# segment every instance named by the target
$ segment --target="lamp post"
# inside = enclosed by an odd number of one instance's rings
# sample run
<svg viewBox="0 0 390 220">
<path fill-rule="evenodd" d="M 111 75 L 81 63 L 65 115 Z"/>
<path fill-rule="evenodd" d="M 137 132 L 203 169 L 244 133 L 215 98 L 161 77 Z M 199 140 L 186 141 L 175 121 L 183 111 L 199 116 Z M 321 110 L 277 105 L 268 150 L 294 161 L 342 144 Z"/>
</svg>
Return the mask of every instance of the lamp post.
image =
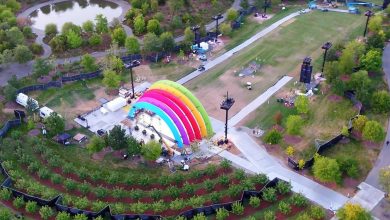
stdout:
<svg viewBox="0 0 390 220">
<path fill-rule="evenodd" d="M 322 47 L 323 50 L 324 48 L 324 56 L 321 72 L 322 75 L 324 71 L 324 67 L 326 59 L 327 51 L 332 47 L 332 43 L 330 42 L 326 42 Z"/>
<path fill-rule="evenodd" d="M 224 99 L 220 106 L 220 109 L 222 109 L 226 111 L 225 126 L 225 139 L 224 141 L 227 145 L 228 141 L 227 137 L 228 121 L 228 112 L 231 107 L 232 107 L 235 102 L 236 101 L 232 98 L 229 98 L 228 93 L 227 91 L 227 95 L 225 101 Z"/>
<path fill-rule="evenodd" d="M 370 11 L 372 10 L 368 10 L 365 12 L 365 16 L 367 16 L 367 18 L 365 28 L 363 37 L 365 37 L 367 32 L 368 25 L 370 17 L 374 15 L 374 12 Z"/>
<path fill-rule="evenodd" d="M 212 19 L 216 21 L 216 37 L 215 39 L 217 40 L 219 33 L 219 20 L 223 18 L 223 15 L 222 14 L 218 14 L 218 15 L 212 17 Z"/>
<path fill-rule="evenodd" d="M 198 47 L 200 47 L 199 32 L 200 26 L 198 25 L 194 25 L 196 26 L 191 27 L 191 29 L 194 33 L 195 37 L 195 45 L 196 43 Z"/>
<path fill-rule="evenodd" d="M 124 65 L 126 69 L 130 69 L 131 80 L 132 90 L 132 94 L 131 99 L 134 99 L 135 97 L 134 85 L 133 74 L 132 70 L 133 68 L 138 66 L 140 65 L 140 61 L 136 60 L 134 60 L 129 63 L 125 63 Z"/>
</svg>

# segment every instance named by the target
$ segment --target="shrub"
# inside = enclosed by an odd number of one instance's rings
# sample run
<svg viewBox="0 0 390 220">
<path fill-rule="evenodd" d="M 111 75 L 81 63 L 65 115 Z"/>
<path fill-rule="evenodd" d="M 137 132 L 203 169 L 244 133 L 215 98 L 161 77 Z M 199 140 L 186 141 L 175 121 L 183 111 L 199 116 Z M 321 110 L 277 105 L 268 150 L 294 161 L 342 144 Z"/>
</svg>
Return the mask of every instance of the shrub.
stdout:
<svg viewBox="0 0 390 220">
<path fill-rule="evenodd" d="M 255 188 L 255 184 L 253 183 L 251 178 L 245 178 L 247 179 L 243 179 L 241 182 L 241 184 L 244 190 L 254 190 Z"/>
<path fill-rule="evenodd" d="M 0 211 L 0 220 L 7 220 L 12 219 L 12 214 L 10 210 L 5 208 L 1 208 Z"/>
<path fill-rule="evenodd" d="M 255 196 L 251 196 L 249 202 L 249 203 L 252 207 L 257 208 L 260 204 L 260 198 L 259 198 Z"/>
<path fill-rule="evenodd" d="M 45 220 L 50 218 L 50 217 L 54 215 L 54 214 L 53 210 L 49 207 L 47 206 L 43 206 L 39 211 L 39 213 L 41 217 L 41 218 Z"/>
<path fill-rule="evenodd" d="M 124 213 L 124 212 L 126 209 L 123 203 L 115 203 L 115 204 L 111 206 L 112 210 L 113 213 L 117 214 Z"/>
<path fill-rule="evenodd" d="M 283 181 L 279 181 L 276 186 L 276 188 L 278 192 L 278 193 L 283 195 L 288 193 L 291 192 L 291 187 L 292 189 L 291 183 Z"/>
<path fill-rule="evenodd" d="M 228 159 L 223 159 L 220 164 L 221 167 L 226 170 L 227 169 L 231 168 L 231 161 L 227 160 Z"/>
<path fill-rule="evenodd" d="M 216 211 L 216 219 L 219 220 L 223 220 L 229 217 L 229 211 L 225 210 L 227 209 L 222 208 L 218 208 Z"/>
<path fill-rule="evenodd" d="M 242 203 L 237 201 L 233 203 L 232 206 L 232 213 L 236 214 L 237 215 L 242 215 L 244 211 L 244 208 L 242 204 L 240 204 Z"/>
<path fill-rule="evenodd" d="M 136 203 L 132 203 L 130 206 L 130 210 L 134 213 L 143 213 L 148 209 L 148 205 L 140 202 L 139 201 Z"/>
<path fill-rule="evenodd" d="M 176 199 L 172 201 L 171 202 L 169 205 L 170 209 L 175 210 L 180 210 L 185 207 L 185 203 L 184 203 L 183 199 Z"/>
<path fill-rule="evenodd" d="M 203 176 L 203 172 L 199 170 L 194 170 L 188 175 L 193 179 L 197 179 Z"/>
<path fill-rule="evenodd" d="M 81 184 L 79 184 L 78 189 L 83 195 L 84 195 L 88 194 L 91 190 L 91 189 L 90 185 L 86 182 L 85 182 Z"/>
<path fill-rule="evenodd" d="M 63 183 L 61 182 L 63 181 L 61 176 L 58 174 L 54 174 L 52 175 L 51 175 L 50 179 L 52 183 L 57 184 Z"/>
<path fill-rule="evenodd" d="M 142 186 L 149 186 L 151 184 L 151 180 L 149 176 L 142 176 L 139 180 L 139 184 Z"/>
<path fill-rule="evenodd" d="M 193 217 L 193 220 L 207 220 L 207 218 L 202 211 L 201 213 L 199 213 Z"/>
<path fill-rule="evenodd" d="M 228 190 L 228 193 L 230 197 L 235 197 L 239 196 L 242 192 L 242 187 L 239 185 L 231 185 Z"/>
<path fill-rule="evenodd" d="M 88 217 L 83 214 L 78 214 L 74 216 L 74 220 L 88 220 Z"/>
<path fill-rule="evenodd" d="M 228 185 L 230 181 L 229 177 L 225 175 L 223 175 L 218 178 L 218 183 L 222 185 Z"/>
<path fill-rule="evenodd" d="M 115 184 L 119 182 L 121 178 L 120 177 L 118 174 L 119 173 L 111 173 L 109 176 L 107 181 L 109 182 L 107 183 L 114 184 Z"/>
<path fill-rule="evenodd" d="M 360 175 L 359 162 L 354 158 L 342 158 L 338 160 L 337 160 L 340 165 L 340 171 L 346 174 L 350 177 L 354 178 L 358 178 Z"/>
<path fill-rule="evenodd" d="M 275 213 L 271 210 L 267 210 L 269 211 L 265 211 L 264 214 L 264 220 L 276 220 L 276 218 Z"/>
<path fill-rule="evenodd" d="M 299 207 L 303 207 L 307 205 L 308 201 L 307 200 L 302 194 L 298 193 L 299 194 L 295 194 L 291 197 L 290 202 L 294 205 Z"/>
<path fill-rule="evenodd" d="M 215 184 L 212 180 L 206 179 L 208 180 L 204 181 L 204 186 L 206 190 L 210 192 L 211 191 L 214 189 L 215 185 Z"/>
<path fill-rule="evenodd" d="M 184 192 L 189 195 L 192 195 L 194 193 L 195 189 L 194 190 L 194 185 L 190 184 L 187 182 L 186 182 L 183 187 Z"/>
<path fill-rule="evenodd" d="M 282 201 L 281 201 L 278 206 L 278 210 L 282 213 L 286 215 L 290 213 L 291 212 L 291 208 L 290 204 L 286 203 L 288 202 Z"/>
<path fill-rule="evenodd" d="M 25 208 L 26 212 L 30 213 L 34 213 L 38 211 L 38 207 L 36 202 L 34 201 L 28 201 L 25 206 Z"/>
<path fill-rule="evenodd" d="M 310 207 L 310 212 L 309 210 L 310 216 L 314 219 L 323 219 L 325 216 L 325 212 L 321 207 L 317 206 L 314 206 L 314 205 Z"/>
<path fill-rule="evenodd" d="M 41 168 L 39 169 L 37 174 L 40 179 L 48 179 L 50 176 L 50 171 L 46 168 Z"/>
<path fill-rule="evenodd" d="M 241 169 L 237 169 L 234 174 L 234 178 L 238 180 L 242 180 L 245 179 L 246 175 L 245 176 L 245 171 Z"/>
<path fill-rule="evenodd" d="M 169 185 L 169 177 L 165 175 L 162 175 L 158 180 L 159 184 L 163 185 L 161 186 L 165 186 Z"/>
<path fill-rule="evenodd" d="M 85 197 L 81 198 L 79 198 L 75 199 L 73 203 L 75 207 L 76 207 L 83 210 L 84 209 L 88 207 L 89 205 L 89 200 Z"/>
<path fill-rule="evenodd" d="M 69 213 L 63 212 L 59 212 L 56 217 L 56 220 L 71 220 L 71 217 Z"/>
<path fill-rule="evenodd" d="M 197 208 L 202 206 L 204 204 L 205 200 L 203 197 L 199 196 L 194 196 L 189 199 L 189 203 L 193 208 Z"/>
<path fill-rule="evenodd" d="M 6 188 L 2 188 L 0 192 L 0 196 L 1 200 L 6 200 L 4 201 L 9 200 L 10 200 L 12 196 L 12 195 L 11 191 Z"/>
<path fill-rule="evenodd" d="M 173 198 L 178 198 L 180 195 L 180 190 L 175 186 L 170 186 L 166 191 L 167 195 L 171 196 Z"/>
<path fill-rule="evenodd" d="M 286 122 L 287 133 L 291 135 L 296 135 L 300 134 L 301 129 L 303 125 L 303 119 L 298 115 L 289 115 Z"/>
<path fill-rule="evenodd" d="M 65 188 L 69 191 L 72 191 L 76 189 L 77 187 L 77 183 L 74 181 L 68 178 L 68 179 L 65 180 L 64 183 Z"/>
<path fill-rule="evenodd" d="M 176 173 L 176 174 L 172 176 L 173 183 L 174 182 L 177 184 L 179 184 L 183 182 L 184 178 L 184 176 L 182 174 L 178 173 Z"/>
<path fill-rule="evenodd" d="M 93 211 L 98 212 L 100 211 L 107 206 L 107 204 L 101 201 L 95 201 L 91 204 L 93 205 L 91 206 Z"/>
<path fill-rule="evenodd" d="M 104 198 L 107 194 L 107 190 L 105 188 L 101 187 L 97 187 L 96 189 L 95 187 L 94 194 L 99 198 Z"/>
<path fill-rule="evenodd" d="M 266 143 L 273 144 L 278 144 L 282 138 L 282 134 L 278 131 L 275 129 L 270 130 L 272 131 L 266 132 L 268 133 L 264 136 L 264 140 Z"/>
<path fill-rule="evenodd" d="M 220 193 L 216 192 L 212 192 L 210 195 L 210 198 L 213 203 L 218 203 L 219 202 L 221 197 Z"/>
<path fill-rule="evenodd" d="M 276 193 L 276 189 L 272 188 L 266 188 L 263 192 L 263 196 L 262 194 L 263 200 L 270 202 L 272 202 L 276 201 L 277 198 Z"/>
<path fill-rule="evenodd" d="M 142 198 L 142 197 L 144 193 L 142 190 L 136 189 L 132 189 L 130 192 L 130 197 L 135 200 L 137 200 L 141 198 Z"/>
<path fill-rule="evenodd" d="M 162 196 L 162 191 L 158 189 L 155 189 L 151 190 L 150 195 L 152 199 L 153 197 L 153 200 L 159 200 Z"/>
<path fill-rule="evenodd" d="M 151 205 L 152 209 L 155 213 L 160 213 L 166 210 L 167 208 L 163 201 L 164 200 L 160 200 L 156 202 L 155 202 Z"/>
<path fill-rule="evenodd" d="M 215 165 L 211 164 L 207 166 L 205 170 L 205 173 L 209 176 L 211 176 L 215 174 L 217 169 L 217 167 Z"/>
<path fill-rule="evenodd" d="M 76 172 L 77 176 L 81 179 L 84 180 L 88 177 L 89 171 L 84 167 L 82 167 L 76 170 Z"/>
<path fill-rule="evenodd" d="M 314 160 L 314 164 L 312 168 L 315 177 L 324 182 L 331 182 L 335 181 L 337 182 L 341 180 L 341 173 L 339 167 L 339 165 L 335 159 L 333 159 L 322 156 L 317 155 Z"/>
<path fill-rule="evenodd" d="M 257 184 L 266 185 L 264 184 L 268 183 L 269 179 L 268 178 L 265 174 L 257 174 L 251 178 L 253 183 Z"/>
<path fill-rule="evenodd" d="M 25 202 L 22 197 L 16 197 L 13 201 L 13 206 L 17 208 L 22 208 L 25 204 Z"/>
<path fill-rule="evenodd" d="M 117 187 L 115 187 L 115 188 L 112 192 L 113 197 L 116 198 L 120 198 L 124 197 L 124 192 L 123 188 Z"/>
</svg>

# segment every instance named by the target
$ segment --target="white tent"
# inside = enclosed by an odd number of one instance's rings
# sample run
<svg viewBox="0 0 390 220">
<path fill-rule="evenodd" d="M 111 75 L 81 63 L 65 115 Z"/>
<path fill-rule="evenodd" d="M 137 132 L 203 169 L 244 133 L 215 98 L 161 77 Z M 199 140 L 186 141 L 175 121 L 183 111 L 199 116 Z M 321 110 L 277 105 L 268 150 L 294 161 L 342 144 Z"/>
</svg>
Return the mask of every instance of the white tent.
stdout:
<svg viewBox="0 0 390 220">
<path fill-rule="evenodd" d="M 16 98 L 16 102 L 26 108 L 27 106 L 28 101 L 29 97 L 25 94 L 23 93 L 19 93 Z M 38 102 L 34 99 L 31 98 L 33 102 L 35 102 L 38 110 L 39 106 Z"/>
<path fill-rule="evenodd" d="M 41 108 L 40 107 L 39 113 L 40 117 L 44 119 L 49 117 L 52 112 L 54 112 L 53 110 L 45 106 Z"/>
<path fill-rule="evenodd" d="M 112 112 L 114 112 L 127 105 L 127 100 L 125 98 L 119 97 L 105 104 L 107 105 L 104 107 Z"/>
<path fill-rule="evenodd" d="M 202 42 L 201 41 L 200 46 L 203 50 L 208 51 L 209 49 L 209 44 L 206 42 Z"/>
</svg>

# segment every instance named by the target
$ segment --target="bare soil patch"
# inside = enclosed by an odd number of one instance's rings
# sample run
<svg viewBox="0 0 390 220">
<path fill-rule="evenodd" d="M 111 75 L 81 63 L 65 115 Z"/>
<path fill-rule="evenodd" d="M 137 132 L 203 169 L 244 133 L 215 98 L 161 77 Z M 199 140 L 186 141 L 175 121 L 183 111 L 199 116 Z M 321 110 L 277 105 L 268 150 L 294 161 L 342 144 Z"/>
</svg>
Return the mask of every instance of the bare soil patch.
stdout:
<svg viewBox="0 0 390 220">
<path fill-rule="evenodd" d="M 284 142 L 286 142 L 286 143 L 291 145 L 295 145 L 302 141 L 302 138 L 298 136 L 286 135 L 284 137 Z"/>
</svg>

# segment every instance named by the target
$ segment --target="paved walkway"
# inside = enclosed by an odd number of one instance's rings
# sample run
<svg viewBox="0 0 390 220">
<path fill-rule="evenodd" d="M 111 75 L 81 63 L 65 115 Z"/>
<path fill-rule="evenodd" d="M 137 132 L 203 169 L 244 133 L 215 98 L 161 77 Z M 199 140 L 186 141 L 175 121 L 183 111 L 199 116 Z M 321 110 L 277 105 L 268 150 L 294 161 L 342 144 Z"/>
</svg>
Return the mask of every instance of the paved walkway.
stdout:
<svg viewBox="0 0 390 220">
<path fill-rule="evenodd" d="M 299 13 L 301 12 L 295 12 L 279 20 L 268 27 L 259 32 L 255 35 L 241 44 L 223 54 L 215 59 L 210 61 L 206 64 L 205 65 L 206 71 L 199 71 L 197 70 L 184 77 L 177 81 L 178 83 L 183 84 L 195 78 L 204 73 L 208 70 L 225 61 L 232 57 L 233 55 L 263 37 L 274 30 L 287 21 L 301 14 Z"/>
<path fill-rule="evenodd" d="M 246 106 L 239 112 L 230 119 L 229 120 L 228 124 L 230 127 L 234 127 L 236 125 L 248 115 L 252 112 L 256 110 L 258 107 L 264 103 L 274 94 L 281 88 L 290 81 L 293 77 L 288 76 L 284 76 L 273 86 L 268 89 L 258 97 Z"/>
</svg>

